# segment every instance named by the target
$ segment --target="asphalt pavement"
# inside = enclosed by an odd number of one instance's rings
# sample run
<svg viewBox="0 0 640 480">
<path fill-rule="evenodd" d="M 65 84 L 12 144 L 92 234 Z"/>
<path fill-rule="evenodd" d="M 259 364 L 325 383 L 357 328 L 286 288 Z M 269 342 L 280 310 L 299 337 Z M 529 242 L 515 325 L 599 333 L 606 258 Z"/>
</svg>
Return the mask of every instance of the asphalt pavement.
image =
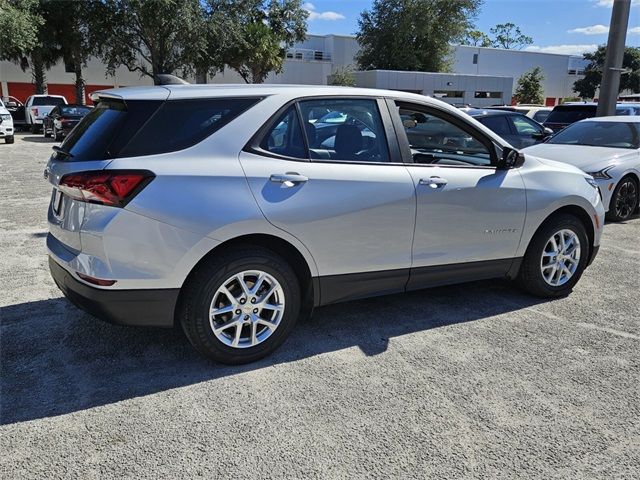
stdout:
<svg viewBox="0 0 640 480">
<path fill-rule="evenodd" d="M 299 324 L 291 338 L 271 357 L 244 367 L 221 366 L 200 358 L 178 331 L 120 327 L 102 323 L 67 303 L 49 276 L 45 246 L 47 207 L 51 191 L 42 174 L 53 142 L 31 134 L 17 134 L 15 144 L 0 146 L 0 478 L 293 478 L 506 478 L 640 479 L 640 219 L 606 226 L 600 253 L 570 297 L 546 302 L 524 295 L 508 282 L 494 280 L 341 304 L 318 309 L 312 319 Z"/>
</svg>

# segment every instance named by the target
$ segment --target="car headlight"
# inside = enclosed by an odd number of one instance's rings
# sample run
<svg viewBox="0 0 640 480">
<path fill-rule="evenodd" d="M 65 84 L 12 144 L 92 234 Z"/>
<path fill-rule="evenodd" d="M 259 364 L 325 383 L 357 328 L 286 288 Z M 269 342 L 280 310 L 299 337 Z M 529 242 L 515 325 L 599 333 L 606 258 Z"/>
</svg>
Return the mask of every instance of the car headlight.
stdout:
<svg viewBox="0 0 640 480">
<path fill-rule="evenodd" d="M 589 177 L 584 177 L 586 182 L 596 189 L 599 190 L 599 187 L 597 183 L 593 178 Z"/>
<path fill-rule="evenodd" d="M 587 174 L 592 176 L 594 179 L 598 180 L 598 179 L 602 180 L 611 179 L 611 177 L 607 172 L 613 167 L 607 167 L 599 171 L 593 172 L 587 172 Z"/>
<path fill-rule="evenodd" d="M 3 121 L 11 121 L 12 119 L 11 115 L 9 114 L 0 114 L 0 119 Z"/>
</svg>

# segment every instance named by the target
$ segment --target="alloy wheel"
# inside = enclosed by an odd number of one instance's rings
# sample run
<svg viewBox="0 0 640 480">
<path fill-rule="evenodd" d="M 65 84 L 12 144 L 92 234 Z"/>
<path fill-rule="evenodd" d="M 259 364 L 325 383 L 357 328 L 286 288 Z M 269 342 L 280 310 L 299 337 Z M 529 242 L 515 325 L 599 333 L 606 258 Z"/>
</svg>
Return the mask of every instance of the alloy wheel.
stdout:
<svg viewBox="0 0 640 480">
<path fill-rule="evenodd" d="M 638 203 L 638 190 L 634 181 L 628 178 L 622 181 L 624 182 L 619 186 L 615 201 L 615 213 L 618 218 L 625 219 L 632 215 Z"/>
<path fill-rule="evenodd" d="M 272 335 L 279 325 L 283 317 L 285 306 L 285 298 L 282 286 L 272 275 L 260 270 L 250 270 L 235 274 L 222 283 L 215 293 L 210 306 L 209 319 L 211 328 L 215 336 L 224 344 L 233 348 L 248 348 L 253 347 L 263 342 Z"/>
<path fill-rule="evenodd" d="M 578 268 L 581 254 L 581 248 L 579 239 L 574 231 L 567 229 L 562 229 L 554 234 L 547 242 L 545 246 L 542 254 L 540 266 L 542 275 L 546 283 L 555 287 L 564 285 L 573 277 Z"/>
</svg>

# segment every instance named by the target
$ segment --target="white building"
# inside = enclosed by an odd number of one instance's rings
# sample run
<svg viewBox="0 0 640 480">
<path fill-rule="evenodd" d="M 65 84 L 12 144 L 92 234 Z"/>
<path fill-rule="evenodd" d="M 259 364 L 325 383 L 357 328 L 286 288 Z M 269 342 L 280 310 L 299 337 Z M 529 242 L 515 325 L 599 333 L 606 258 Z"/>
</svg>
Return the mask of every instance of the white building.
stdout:
<svg viewBox="0 0 640 480">
<path fill-rule="evenodd" d="M 453 103 L 467 103 L 480 104 L 510 102 L 512 93 L 507 92 L 509 81 L 512 89 L 518 76 L 536 66 L 540 66 L 545 76 L 544 84 L 546 103 L 550 105 L 558 103 L 562 98 L 574 96 L 572 85 L 580 76 L 586 63 L 581 57 L 512 50 L 462 46 L 455 46 L 453 56 L 453 73 L 457 75 L 450 78 L 439 74 L 424 75 L 420 72 L 408 72 L 396 73 L 386 72 L 357 74 L 357 80 L 363 85 L 382 88 L 394 88 L 438 95 L 436 91 L 448 91 L 457 95 L 441 94 L 443 98 Z M 280 74 L 271 74 L 267 79 L 267 83 L 308 84 L 326 84 L 328 76 L 338 68 L 355 66 L 355 56 L 359 48 L 355 37 L 339 35 L 309 35 L 306 40 L 295 45 L 288 51 L 283 70 Z M 90 60 L 84 72 L 88 93 L 100 89 L 115 87 L 152 84 L 151 80 L 121 66 L 112 77 L 106 75 L 105 66 L 96 58 Z M 0 62 L 0 88 L 3 96 L 11 95 L 23 100 L 34 91 L 30 75 L 11 62 Z M 70 99 L 74 98 L 74 74 L 61 62 L 46 73 L 49 94 L 64 94 Z M 228 69 L 208 79 L 208 83 L 243 83 L 242 79 L 233 71 Z M 491 102 L 477 102 L 476 92 L 491 92 Z M 411 83 L 409 78 L 414 78 L 416 83 Z"/>
</svg>

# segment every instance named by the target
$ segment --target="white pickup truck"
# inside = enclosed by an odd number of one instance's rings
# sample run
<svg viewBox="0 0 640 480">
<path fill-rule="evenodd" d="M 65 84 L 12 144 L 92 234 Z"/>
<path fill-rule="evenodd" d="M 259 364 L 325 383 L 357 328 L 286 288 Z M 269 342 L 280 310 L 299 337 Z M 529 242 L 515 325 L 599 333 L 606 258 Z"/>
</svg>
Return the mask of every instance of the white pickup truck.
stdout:
<svg viewBox="0 0 640 480">
<path fill-rule="evenodd" d="M 25 123 L 27 128 L 30 128 L 32 133 L 39 133 L 42 127 L 44 117 L 48 115 L 52 109 L 59 105 L 64 105 L 69 104 L 64 96 L 56 95 L 49 95 L 43 94 L 41 95 L 33 95 L 28 98 L 24 106 L 25 112 Z"/>
</svg>

